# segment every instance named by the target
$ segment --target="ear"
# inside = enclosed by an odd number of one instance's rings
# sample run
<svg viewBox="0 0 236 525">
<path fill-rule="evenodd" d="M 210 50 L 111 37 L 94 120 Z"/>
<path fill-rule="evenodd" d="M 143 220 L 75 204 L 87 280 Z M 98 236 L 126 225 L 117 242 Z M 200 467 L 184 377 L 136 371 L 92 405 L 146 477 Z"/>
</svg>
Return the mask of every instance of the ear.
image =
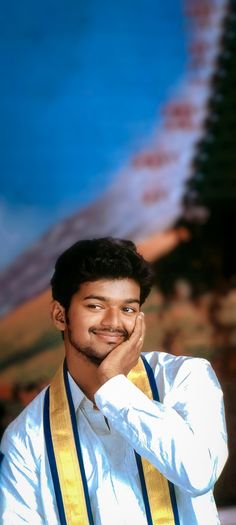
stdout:
<svg viewBox="0 0 236 525">
<path fill-rule="evenodd" d="M 63 331 L 64 331 L 66 327 L 65 310 L 64 308 L 58 301 L 54 300 L 51 304 L 51 317 L 54 324 L 58 330 Z"/>
</svg>

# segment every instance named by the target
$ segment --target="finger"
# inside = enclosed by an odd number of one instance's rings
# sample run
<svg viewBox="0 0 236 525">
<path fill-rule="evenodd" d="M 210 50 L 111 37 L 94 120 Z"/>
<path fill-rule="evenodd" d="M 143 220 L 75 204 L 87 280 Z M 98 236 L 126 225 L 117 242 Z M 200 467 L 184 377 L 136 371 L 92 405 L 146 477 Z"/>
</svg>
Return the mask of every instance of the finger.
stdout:
<svg viewBox="0 0 236 525">
<path fill-rule="evenodd" d="M 141 332 L 142 330 L 141 335 L 141 337 L 143 341 L 144 341 L 146 329 L 145 321 L 145 317 L 143 313 L 142 321 Z"/>
<path fill-rule="evenodd" d="M 120 352 L 120 348 L 125 349 L 130 347 L 134 347 L 135 348 L 139 351 L 143 344 L 143 322 L 144 316 L 143 312 L 140 312 L 137 317 L 136 320 L 134 329 L 129 338 L 129 339 L 122 343 L 113 350 L 114 354 Z"/>
<path fill-rule="evenodd" d="M 136 325 L 131 337 L 130 336 L 129 342 L 132 346 L 136 348 L 137 352 L 140 352 L 141 349 L 143 344 L 144 336 L 144 314 L 140 313 L 136 320 Z"/>
<path fill-rule="evenodd" d="M 145 334 L 145 318 L 143 313 L 141 320 L 142 318 L 141 325 L 141 331 L 138 342 L 138 351 L 140 352 L 142 348 L 144 342 Z"/>
<path fill-rule="evenodd" d="M 129 339 L 130 342 L 132 343 L 136 343 L 142 335 L 143 333 L 143 320 L 144 316 L 143 312 L 140 312 L 136 318 L 134 329 Z"/>
</svg>

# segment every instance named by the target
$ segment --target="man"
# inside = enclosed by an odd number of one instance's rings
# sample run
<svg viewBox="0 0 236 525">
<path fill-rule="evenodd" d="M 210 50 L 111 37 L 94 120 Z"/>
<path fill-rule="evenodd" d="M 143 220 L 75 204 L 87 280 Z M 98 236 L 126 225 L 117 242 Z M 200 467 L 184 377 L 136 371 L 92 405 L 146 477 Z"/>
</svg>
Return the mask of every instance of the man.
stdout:
<svg viewBox="0 0 236 525">
<path fill-rule="evenodd" d="M 78 242 L 62 254 L 57 261 L 52 279 L 52 320 L 63 336 L 66 358 L 64 366 L 56 375 L 49 388 L 42 391 L 6 430 L 2 442 L 0 514 L 2 525 L 38 524 L 95 525 L 217 525 L 219 521 L 212 493 L 213 487 L 224 465 L 227 456 L 226 433 L 221 389 L 212 368 L 206 360 L 188 357 L 178 357 L 162 352 L 153 352 L 140 356 L 144 335 L 144 315 L 139 311 L 151 288 L 152 274 L 150 266 L 137 252 L 132 241 L 105 238 Z"/>
</svg>

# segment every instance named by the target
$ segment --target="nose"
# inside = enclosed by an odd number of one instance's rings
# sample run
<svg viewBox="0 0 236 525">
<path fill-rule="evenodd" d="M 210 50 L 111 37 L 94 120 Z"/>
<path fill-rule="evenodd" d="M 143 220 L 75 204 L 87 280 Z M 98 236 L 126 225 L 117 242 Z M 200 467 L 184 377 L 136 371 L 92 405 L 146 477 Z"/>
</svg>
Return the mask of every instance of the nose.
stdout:
<svg viewBox="0 0 236 525">
<path fill-rule="evenodd" d="M 121 326 L 121 315 L 120 310 L 114 307 L 108 307 L 104 312 L 103 317 L 101 321 L 101 326 L 108 327 L 116 328 L 120 328 Z"/>
</svg>

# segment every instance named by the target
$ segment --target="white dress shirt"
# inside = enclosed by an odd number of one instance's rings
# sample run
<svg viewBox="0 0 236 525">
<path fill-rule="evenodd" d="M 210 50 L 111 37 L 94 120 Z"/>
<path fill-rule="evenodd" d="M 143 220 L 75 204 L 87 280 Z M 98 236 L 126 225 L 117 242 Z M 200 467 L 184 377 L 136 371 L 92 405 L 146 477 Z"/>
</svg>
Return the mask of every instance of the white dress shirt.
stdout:
<svg viewBox="0 0 236 525">
<path fill-rule="evenodd" d="M 154 464 L 174 485 L 181 525 L 215 525 L 220 524 L 213 496 L 212 490 L 227 458 L 226 432 L 221 388 L 210 365 L 204 358 L 178 357 L 162 352 L 144 354 L 154 372 L 160 398 L 160 402 L 150 400 L 123 375 L 119 375 L 106 382 L 95 394 L 97 411 L 69 375 L 71 391 L 76 414 L 91 505 L 95 525 L 147 525 L 140 483 L 133 449 Z M 53 486 L 45 445 L 43 426 L 43 407 L 45 391 L 44 389 L 23 412 L 9 426 L 2 439 L 1 450 L 4 456 L 1 466 L 0 483 L 0 525 L 60 525 Z"/>
</svg>

